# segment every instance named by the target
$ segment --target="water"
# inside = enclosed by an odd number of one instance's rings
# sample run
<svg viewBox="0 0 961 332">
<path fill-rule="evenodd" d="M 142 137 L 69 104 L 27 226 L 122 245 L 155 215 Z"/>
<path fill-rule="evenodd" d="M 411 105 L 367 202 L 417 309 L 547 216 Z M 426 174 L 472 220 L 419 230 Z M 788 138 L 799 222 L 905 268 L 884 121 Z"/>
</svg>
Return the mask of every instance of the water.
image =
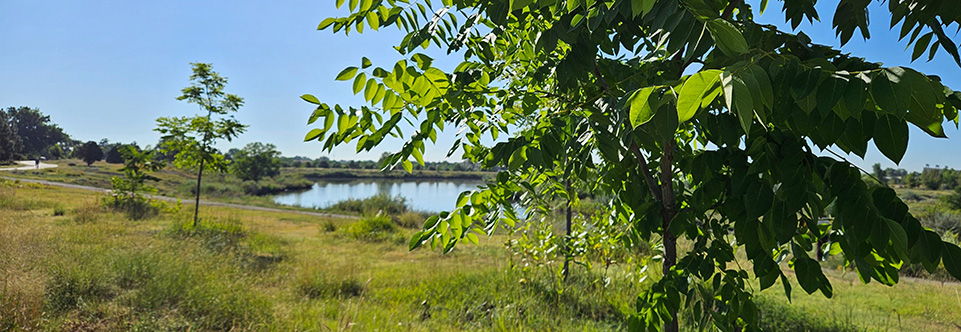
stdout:
<svg viewBox="0 0 961 332">
<path fill-rule="evenodd" d="M 484 182 L 475 180 L 398 180 L 376 179 L 364 179 L 362 180 L 326 180 L 317 182 L 308 191 L 282 193 L 272 196 L 273 200 L 280 204 L 305 207 L 326 207 L 338 202 L 352 198 L 361 199 L 373 196 L 379 193 L 385 193 L 391 196 L 401 196 L 407 198 L 407 203 L 415 209 L 435 212 L 452 210 L 455 206 L 457 197 L 461 192 L 475 189 Z"/>
</svg>

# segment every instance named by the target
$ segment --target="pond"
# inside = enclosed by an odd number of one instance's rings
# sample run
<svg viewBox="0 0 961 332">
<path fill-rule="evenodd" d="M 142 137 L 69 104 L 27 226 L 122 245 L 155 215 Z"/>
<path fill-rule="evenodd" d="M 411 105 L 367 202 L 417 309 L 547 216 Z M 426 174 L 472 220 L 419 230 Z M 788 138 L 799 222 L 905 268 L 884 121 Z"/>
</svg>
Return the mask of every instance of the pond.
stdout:
<svg viewBox="0 0 961 332">
<path fill-rule="evenodd" d="M 485 182 L 477 180 L 400 180 L 378 179 L 353 179 L 349 180 L 325 180 L 316 182 L 310 190 L 296 192 L 288 192 L 272 195 L 272 199 L 279 204 L 306 207 L 315 207 L 322 208 L 347 199 L 361 199 L 370 197 L 380 193 L 404 197 L 414 209 L 434 212 L 449 211 L 455 207 L 457 197 L 461 192 L 475 189 Z"/>
</svg>

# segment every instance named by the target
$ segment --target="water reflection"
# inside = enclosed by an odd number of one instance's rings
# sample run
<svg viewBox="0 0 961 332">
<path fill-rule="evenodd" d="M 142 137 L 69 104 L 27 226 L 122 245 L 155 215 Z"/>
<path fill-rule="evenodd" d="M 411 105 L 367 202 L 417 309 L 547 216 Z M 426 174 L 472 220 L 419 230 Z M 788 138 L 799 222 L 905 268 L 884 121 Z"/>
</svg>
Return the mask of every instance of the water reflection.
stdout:
<svg viewBox="0 0 961 332">
<path fill-rule="evenodd" d="M 308 207 L 326 207 L 337 202 L 352 198 L 361 199 L 373 196 L 379 193 L 395 196 L 405 197 L 410 205 L 416 210 L 437 211 L 449 210 L 454 208 L 456 199 L 461 192 L 475 189 L 484 182 L 475 180 L 398 180 L 376 179 L 365 179 L 361 180 L 327 180 L 316 182 L 310 190 L 299 192 L 291 192 L 274 195 L 272 200 L 281 204 Z"/>
</svg>

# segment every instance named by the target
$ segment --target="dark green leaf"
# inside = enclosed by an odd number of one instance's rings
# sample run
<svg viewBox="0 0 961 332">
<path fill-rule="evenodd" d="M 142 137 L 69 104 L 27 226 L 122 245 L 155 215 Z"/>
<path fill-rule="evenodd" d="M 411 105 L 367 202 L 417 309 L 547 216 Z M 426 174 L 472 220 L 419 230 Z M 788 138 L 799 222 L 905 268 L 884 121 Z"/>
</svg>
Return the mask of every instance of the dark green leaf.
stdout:
<svg viewBox="0 0 961 332">
<path fill-rule="evenodd" d="M 708 21 L 706 25 L 718 48 L 724 53 L 732 57 L 742 54 L 747 53 L 748 49 L 747 43 L 740 31 L 732 24 L 723 18 L 719 18 Z"/>
<path fill-rule="evenodd" d="M 906 150 L 908 141 L 908 130 L 906 122 L 892 115 L 878 113 L 878 120 L 875 125 L 874 140 L 877 147 L 886 157 L 897 164 L 900 162 Z"/>
<path fill-rule="evenodd" d="M 954 244 L 945 242 L 944 245 L 942 259 L 945 270 L 956 279 L 961 280 L 961 248 Z"/>
</svg>

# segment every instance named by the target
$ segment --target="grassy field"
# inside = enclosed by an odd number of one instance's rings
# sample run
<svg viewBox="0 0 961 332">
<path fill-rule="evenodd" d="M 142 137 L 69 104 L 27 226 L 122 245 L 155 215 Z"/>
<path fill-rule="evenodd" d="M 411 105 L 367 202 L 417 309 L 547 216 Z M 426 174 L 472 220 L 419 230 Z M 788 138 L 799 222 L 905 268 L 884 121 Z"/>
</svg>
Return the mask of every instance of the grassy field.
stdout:
<svg viewBox="0 0 961 332">
<path fill-rule="evenodd" d="M 101 331 L 191 331 L 238 330 L 261 331 L 465 331 L 488 330 L 517 331 L 601 331 L 625 329 L 623 322 L 642 286 L 631 281 L 638 278 L 612 269 L 605 275 L 578 267 L 567 285 L 560 287 L 555 276 L 542 270 L 510 269 L 505 234 L 481 241 L 481 245 L 464 245 L 447 255 L 424 250 L 409 252 L 405 245 L 411 232 L 384 217 L 350 221 L 292 214 L 213 208 L 202 209 L 202 225 L 191 228 L 186 210 L 135 223 L 100 207 L 97 195 L 87 192 L 5 181 L 0 183 L 0 331 L 38 330 Z M 875 284 L 862 285 L 851 272 L 828 271 L 837 295 L 830 301 L 817 294 L 808 296 L 796 286 L 792 303 L 787 302 L 778 285 L 759 294 L 764 325 L 769 331 L 953 331 L 961 321 L 961 288 L 958 284 L 906 279 L 894 288 Z"/>
</svg>

